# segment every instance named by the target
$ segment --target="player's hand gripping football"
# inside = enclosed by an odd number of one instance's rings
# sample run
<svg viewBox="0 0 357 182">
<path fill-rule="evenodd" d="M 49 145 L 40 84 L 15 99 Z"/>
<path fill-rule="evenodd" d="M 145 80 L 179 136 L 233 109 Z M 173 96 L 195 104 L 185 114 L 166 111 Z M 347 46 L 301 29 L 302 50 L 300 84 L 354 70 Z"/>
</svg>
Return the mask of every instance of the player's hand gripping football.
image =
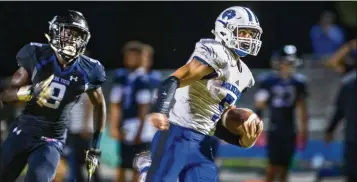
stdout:
<svg viewBox="0 0 357 182">
<path fill-rule="evenodd" d="M 33 98 L 37 98 L 37 103 L 41 106 L 43 105 L 44 99 L 48 99 L 50 96 L 52 92 L 50 88 L 49 89 L 49 85 L 52 81 L 54 77 L 54 75 L 51 75 L 50 77 L 43 81 L 34 85 L 30 85 L 24 86 L 19 89 L 17 93 L 18 100 L 27 102 L 33 99 Z"/>
<path fill-rule="evenodd" d="M 250 147 L 254 145 L 260 135 L 263 130 L 263 121 L 254 113 L 250 110 L 246 110 L 249 111 L 251 113 L 248 118 L 247 121 L 243 122 L 241 126 L 238 129 L 239 135 L 241 136 L 240 143 L 242 146 L 243 147 Z M 234 106 L 232 106 L 228 109 L 233 109 L 237 108 Z"/>
<path fill-rule="evenodd" d="M 86 151 L 86 156 L 85 161 L 86 167 L 88 174 L 88 181 L 90 181 L 96 169 L 99 165 L 99 158 L 101 155 L 101 151 L 99 149 L 95 149 L 91 148 L 91 149 Z"/>
<path fill-rule="evenodd" d="M 168 130 L 169 128 L 169 122 L 167 116 L 163 114 L 159 113 L 153 113 L 149 115 L 149 117 L 151 120 L 154 126 L 159 130 Z"/>
</svg>

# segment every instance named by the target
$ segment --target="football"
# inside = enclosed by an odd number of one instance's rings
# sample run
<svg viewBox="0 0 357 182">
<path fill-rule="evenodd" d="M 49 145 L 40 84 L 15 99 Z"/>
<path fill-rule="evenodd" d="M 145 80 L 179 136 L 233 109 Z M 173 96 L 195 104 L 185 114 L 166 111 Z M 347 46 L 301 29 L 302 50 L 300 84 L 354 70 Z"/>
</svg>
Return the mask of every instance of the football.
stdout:
<svg viewBox="0 0 357 182">
<path fill-rule="evenodd" d="M 232 108 L 225 111 L 225 112 L 222 116 L 222 125 L 234 134 L 239 135 L 240 135 L 242 131 L 244 131 L 242 127 L 241 127 L 244 122 L 253 122 L 257 124 L 261 123 L 260 122 L 260 118 L 251 110 L 246 108 Z"/>
</svg>

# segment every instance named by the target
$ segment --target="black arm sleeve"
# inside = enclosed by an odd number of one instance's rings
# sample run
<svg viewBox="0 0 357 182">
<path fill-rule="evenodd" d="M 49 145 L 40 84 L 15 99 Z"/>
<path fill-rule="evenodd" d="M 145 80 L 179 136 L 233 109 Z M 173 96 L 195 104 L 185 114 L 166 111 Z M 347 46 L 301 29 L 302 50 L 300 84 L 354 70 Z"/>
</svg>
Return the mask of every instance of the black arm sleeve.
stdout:
<svg viewBox="0 0 357 182">
<path fill-rule="evenodd" d="M 215 133 L 214 135 L 219 138 L 230 144 L 235 145 L 240 147 L 241 146 L 239 142 L 240 138 L 240 136 L 233 134 L 227 129 L 222 125 L 221 120 L 219 120 L 217 124 Z"/>
<path fill-rule="evenodd" d="M 179 80 L 178 78 L 174 76 L 171 76 L 164 81 L 163 82 L 159 88 L 158 93 L 158 98 L 153 110 L 153 112 L 161 113 L 167 115 L 168 115 L 169 109 L 173 100 L 174 100 L 174 96 L 177 88 L 179 88 Z"/>
</svg>

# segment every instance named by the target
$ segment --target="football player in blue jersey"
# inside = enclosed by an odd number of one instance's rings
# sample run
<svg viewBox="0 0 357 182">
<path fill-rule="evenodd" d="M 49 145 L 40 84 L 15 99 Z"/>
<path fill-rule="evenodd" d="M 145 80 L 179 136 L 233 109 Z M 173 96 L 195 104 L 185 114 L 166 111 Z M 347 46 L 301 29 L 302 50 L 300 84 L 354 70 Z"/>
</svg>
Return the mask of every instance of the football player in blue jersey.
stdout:
<svg viewBox="0 0 357 182">
<path fill-rule="evenodd" d="M 240 136 L 232 134 L 223 126 L 219 127 L 220 120 L 224 111 L 234 106 L 239 99 L 242 92 L 253 86 L 255 82 L 252 74 L 248 67 L 240 58 L 250 55 L 257 56 L 261 45 L 260 37 L 262 32 L 257 15 L 247 7 L 233 6 L 222 11 L 215 21 L 213 33 L 216 37 L 201 39 L 197 42 L 193 52 L 188 61 L 162 82 L 158 90 L 158 98 L 150 117 L 153 124 L 158 130 L 155 135 L 152 142 L 151 153 L 142 153 L 136 158 L 134 165 L 141 173 L 140 181 L 164 181 L 169 182 L 180 181 L 211 182 L 218 181 L 218 173 L 212 154 L 211 137 L 215 135 L 231 144 L 247 148 L 252 147 L 263 128 L 261 121 L 255 123 L 251 122 L 242 123 L 246 129 Z"/>
<path fill-rule="evenodd" d="M 300 116 L 302 129 L 301 136 L 303 143 L 305 142 L 308 131 L 308 116 L 306 103 L 307 91 L 306 81 L 303 75 L 294 72 L 294 67 L 298 65 L 300 61 L 296 55 L 297 51 L 296 47 L 292 45 L 286 45 L 274 55 L 272 59 L 273 67 L 277 70 L 263 75 L 258 79 L 259 88 L 255 96 L 256 106 L 256 113 L 261 117 L 263 109 L 269 107 L 270 119 L 270 123 L 268 131 L 268 151 L 269 163 L 266 175 L 266 181 L 270 182 L 274 181 L 276 176 L 280 175 L 280 181 L 283 182 L 287 181 L 288 169 L 291 163 L 295 150 L 296 140 L 295 109 L 298 109 Z"/>
<path fill-rule="evenodd" d="M 120 148 L 119 152 L 122 160 L 117 169 L 117 181 L 124 182 L 125 180 L 125 174 L 127 170 L 133 170 L 133 164 L 134 154 L 140 151 L 147 146 L 141 140 L 143 130 L 146 117 L 149 112 L 152 96 L 150 82 L 146 72 L 142 66 L 142 61 L 143 43 L 135 41 L 130 41 L 124 47 L 124 62 L 125 68 L 116 70 L 113 81 L 113 85 L 110 96 L 110 119 L 111 127 L 110 129 L 112 137 L 120 141 Z M 133 171 L 133 182 L 138 178 L 138 173 Z"/>
<path fill-rule="evenodd" d="M 152 96 L 153 95 L 152 99 L 152 104 L 156 104 L 155 103 L 157 96 L 157 92 L 158 88 L 160 85 L 162 80 L 162 76 L 161 72 L 156 70 L 152 70 L 152 69 L 154 50 L 152 46 L 148 44 L 146 44 L 143 46 L 142 57 L 142 66 L 144 69 L 149 79 L 149 80 L 153 94 L 152 92 Z"/>
<path fill-rule="evenodd" d="M 1 152 L 0 182 L 14 182 L 27 163 L 28 168 L 25 181 L 34 182 L 48 182 L 53 179 L 66 140 L 68 115 L 73 105 L 82 93 L 87 93 L 94 106 L 94 123 L 95 129 L 91 148 L 86 153 L 86 163 L 92 173 L 96 168 L 101 152 L 99 146 L 106 119 L 106 106 L 101 86 L 106 80 L 104 68 L 99 61 L 83 55 L 91 36 L 88 24 L 83 14 L 77 11 L 69 10 L 63 14 L 55 16 L 49 23 L 49 31 L 46 35 L 49 44 L 35 43 L 30 43 L 24 46 L 18 53 L 16 57 L 19 67 L 12 77 L 9 87 L 0 94 L 1 101 L 7 104 L 20 101 L 28 103 L 21 115 L 17 118 L 13 127 L 2 147 Z"/>
</svg>

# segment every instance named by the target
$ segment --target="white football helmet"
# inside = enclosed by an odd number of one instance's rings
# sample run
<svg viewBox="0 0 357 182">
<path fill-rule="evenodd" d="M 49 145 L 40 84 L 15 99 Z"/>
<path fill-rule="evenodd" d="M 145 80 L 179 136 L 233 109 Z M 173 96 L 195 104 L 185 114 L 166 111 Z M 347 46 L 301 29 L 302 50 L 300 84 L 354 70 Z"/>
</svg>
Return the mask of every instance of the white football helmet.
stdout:
<svg viewBox="0 0 357 182">
<path fill-rule="evenodd" d="M 260 25 L 257 17 L 249 8 L 237 6 L 235 6 L 227 9 L 222 12 L 218 17 L 215 23 L 215 29 L 211 31 L 214 33 L 216 41 L 223 41 L 225 45 L 229 48 L 233 49 L 235 53 L 241 57 L 243 57 L 249 54 L 255 56 L 257 55 L 261 47 L 262 43 L 260 40 L 261 35 L 263 31 Z M 239 29 L 247 29 L 254 32 L 252 38 L 238 37 Z"/>
</svg>

